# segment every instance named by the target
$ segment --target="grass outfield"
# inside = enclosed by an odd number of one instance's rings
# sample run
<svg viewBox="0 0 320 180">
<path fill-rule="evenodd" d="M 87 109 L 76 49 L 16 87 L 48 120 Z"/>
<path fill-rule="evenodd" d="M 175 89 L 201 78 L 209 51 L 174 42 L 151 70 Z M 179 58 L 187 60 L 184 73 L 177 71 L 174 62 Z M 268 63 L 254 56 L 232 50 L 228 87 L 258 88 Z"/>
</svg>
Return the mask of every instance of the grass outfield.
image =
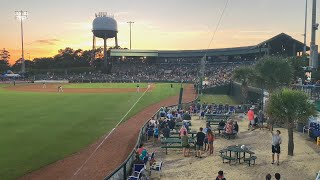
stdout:
<svg viewBox="0 0 320 180">
<path fill-rule="evenodd" d="M 68 94 L 46 93 L 20 92 L 9 91 L 0 87 L 0 97 L 1 101 L 0 106 L 1 113 L 0 120 L 0 179 L 14 179 L 36 169 L 54 162 L 80 150 L 92 143 L 115 126 L 126 112 L 136 101 L 143 93 L 101 94 Z M 170 96 L 178 94 L 179 90 L 179 86 L 175 86 L 172 90 L 169 84 L 156 84 L 156 88 L 144 96 L 129 115 L 132 116 L 147 106 L 157 102 Z"/>
<path fill-rule="evenodd" d="M 201 102 L 220 104 L 224 104 L 235 105 L 239 103 L 236 103 L 232 97 L 227 95 L 209 95 L 206 94 L 199 96 Z"/>
<path fill-rule="evenodd" d="M 79 83 L 77 84 L 71 84 L 65 85 L 62 87 L 67 88 L 136 88 L 137 86 L 137 84 L 139 84 L 140 88 L 147 88 L 147 83 L 83 83 L 84 84 Z"/>
</svg>

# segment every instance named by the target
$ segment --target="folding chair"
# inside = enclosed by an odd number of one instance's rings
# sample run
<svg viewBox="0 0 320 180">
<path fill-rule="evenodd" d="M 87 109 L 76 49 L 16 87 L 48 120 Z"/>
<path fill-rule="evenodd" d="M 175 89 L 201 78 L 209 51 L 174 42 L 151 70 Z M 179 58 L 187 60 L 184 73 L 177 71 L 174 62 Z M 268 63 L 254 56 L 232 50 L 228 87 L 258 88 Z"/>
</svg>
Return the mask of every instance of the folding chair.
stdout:
<svg viewBox="0 0 320 180">
<path fill-rule="evenodd" d="M 150 168 L 150 174 L 151 176 L 151 172 L 154 171 L 159 173 L 159 178 L 161 178 L 161 171 L 163 163 L 162 161 L 158 162 L 154 162 Z"/>
<path fill-rule="evenodd" d="M 134 166 L 134 170 L 133 175 L 128 177 L 128 180 L 140 180 L 141 177 L 143 172 L 145 169 L 144 167 L 146 166 L 143 164 L 135 164 Z M 140 168 L 140 169 L 139 171 L 135 171 L 138 170 L 138 169 Z"/>
</svg>

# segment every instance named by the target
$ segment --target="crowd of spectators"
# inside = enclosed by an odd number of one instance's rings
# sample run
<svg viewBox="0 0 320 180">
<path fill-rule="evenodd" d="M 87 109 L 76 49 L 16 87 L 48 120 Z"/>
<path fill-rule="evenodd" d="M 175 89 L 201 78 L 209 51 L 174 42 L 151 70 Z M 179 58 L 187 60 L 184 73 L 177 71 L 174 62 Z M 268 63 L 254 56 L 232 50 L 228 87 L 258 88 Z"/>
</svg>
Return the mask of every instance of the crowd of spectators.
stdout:
<svg viewBox="0 0 320 180">
<path fill-rule="evenodd" d="M 76 74 L 74 73 L 56 74 L 52 72 L 48 72 L 47 74 L 39 75 L 29 76 L 28 80 L 68 80 L 73 83 L 86 82 L 86 83 L 90 82 L 94 83 L 95 82 L 164 82 L 162 81 L 169 82 L 196 82 L 199 80 L 200 70 L 200 63 L 155 63 L 133 62 L 126 62 L 124 63 L 116 63 L 112 65 L 112 69 L 111 74 L 105 74 L 101 72 L 88 72 Z M 211 86 L 210 87 L 222 85 L 230 82 L 232 73 L 234 69 L 240 66 L 247 65 L 252 62 L 247 62 L 243 63 L 224 63 L 206 64 L 204 69 L 205 81 L 205 87 Z"/>
</svg>

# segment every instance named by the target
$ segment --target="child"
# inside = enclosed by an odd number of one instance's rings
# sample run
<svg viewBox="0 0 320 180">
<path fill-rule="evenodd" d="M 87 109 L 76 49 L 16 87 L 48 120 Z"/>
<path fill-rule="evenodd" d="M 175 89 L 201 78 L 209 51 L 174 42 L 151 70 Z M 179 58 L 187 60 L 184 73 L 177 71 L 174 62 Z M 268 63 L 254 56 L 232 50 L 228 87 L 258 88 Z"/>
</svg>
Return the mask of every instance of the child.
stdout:
<svg viewBox="0 0 320 180">
<path fill-rule="evenodd" d="M 224 175 L 223 171 L 219 171 L 218 173 L 218 177 L 217 175 L 216 180 L 226 180 L 224 176 Z"/>
</svg>

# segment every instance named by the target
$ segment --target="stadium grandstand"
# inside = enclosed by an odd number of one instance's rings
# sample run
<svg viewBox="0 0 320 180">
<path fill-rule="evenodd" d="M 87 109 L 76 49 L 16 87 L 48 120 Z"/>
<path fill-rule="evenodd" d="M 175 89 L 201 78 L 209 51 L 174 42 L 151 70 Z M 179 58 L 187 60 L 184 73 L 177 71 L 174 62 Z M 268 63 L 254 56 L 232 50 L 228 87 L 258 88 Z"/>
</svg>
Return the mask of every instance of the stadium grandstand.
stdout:
<svg viewBox="0 0 320 180">
<path fill-rule="evenodd" d="M 182 82 L 198 82 L 200 76 L 201 60 L 205 56 L 204 67 L 205 86 L 212 87 L 226 84 L 230 82 L 232 73 L 234 69 L 240 66 L 250 65 L 254 63 L 260 58 L 267 55 L 298 56 L 302 54 L 304 47 L 303 43 L 284 33 L 280 34 L 258 44 L 251 46 L 229 48 L 215 49 L 191 50 L 139 50 L 117 49 L 109 49 L 107 53 L 109 57 L 108 61 L 112 63 L 112 68 L 111 73 L 106 74 L 98 70 L 74 73 L 70 72 L 59 73 L 56 71 L 49 71 L 44 74 L 35 74 L 28 77 L 28 81 L 45 80 L 66 80 L 70 82 Z M 2 80 L 7 80 L 3 76 Z"/>
</svg>

